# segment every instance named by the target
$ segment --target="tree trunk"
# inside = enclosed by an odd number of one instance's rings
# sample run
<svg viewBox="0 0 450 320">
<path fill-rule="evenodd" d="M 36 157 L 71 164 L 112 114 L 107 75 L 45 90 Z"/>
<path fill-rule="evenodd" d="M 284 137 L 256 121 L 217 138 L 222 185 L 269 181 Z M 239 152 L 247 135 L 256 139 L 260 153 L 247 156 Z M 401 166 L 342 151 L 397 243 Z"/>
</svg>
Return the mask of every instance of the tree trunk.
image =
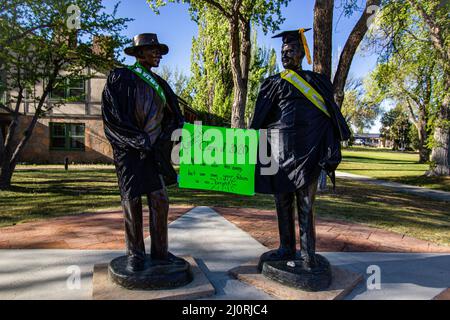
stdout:
<svg viewBox="0 0 450 320">
<path fill-rule="evenodd" d="M 24 133 L 24 136 L 12 152 L 12 142 L 15 131 L 18 125 L 19 106 L 23 98 L 23 90 L 19 95 L 14 116 L 16 121 L 11 122 L 8 133 L 5 150 L 8 149 L 8 151 L 4 153 L 3 161 L 1 165 L 0 180 L 0 189 L 6 189 L 11 187 L 11 180 L 16 166 L 20 156 L 30 138 L 42 111 L 43 106 L 49 93 L 53 87 L 56 78 L 61 66 L 55 65 L 53 76 L 49 81 L 46 86 L 41 97 L 40 98 L 34 115 L 30 123 Z"/>
<path fill-rule="evenodd" d="M 421 106 L 419 110 L 418 132 L 419 136 L 419 163 L 426 163 L 429 161 L 430 157 L 430 151 L 428 147 L 426 146 L 428 139 L 427 125 L 428 119 L 425 106 Z"/>
<path fill-rule="evenodd" d="M 3 161 L 4 149 L 5 141 L 4 143 L 3 131 L 1 127 L 0 128 L 0 166 Z"/>
<path fill-rule="evenodd" d="M 12 164 L 11 160 L 12 160 L 14 152 L 13 147 L 13 143 L 17 128 L 19 124 L 19 109 L 21 104 L 23 100 L 23 89 L 19 89 L 18 97 L 14 111 L 12 114 L 13 118 L 10 124 L 9 123 L 7 134 L 3 145 L 0 166 L 0 189 L 6 189 L 10 188 L 11 184 L 11 179 L 15 168 L 15 164 Z"/>
<path fill-rule="evenodd" d="M 435 128 L 434 138 L 435 142 L 438 146 L 433 148 L 431 157 L 434 164 L 427 173 L 428 176 L 445 176 L 450 175 L 450 170 L 449 163 L 450 163 L 448 146 L 450 141 L 449 136 L 450 136 L 449 131 L 443 128 Z"/>
<path fill-rule="evenodd" d="M 450 156 L 449 152 L 450 144 L 450 92 L 450 47 L 446 45 L 443 27 L 436 16 L 436 12 L 429 14 L 425 9 L 422 3 L 415 0 L 407 0 L 417 11 L 429 28 L 430 36 L 433 45 L 439 57 L 438 63 L 443 67 L 444 81 L 444 97 L 439 110 L 439 115 L 434 134 L 434 145 L 431 156 L 432 164 L 426 175 L 436 175 L 441 176 L 446 175 L 450 175 Z"/>
<path fill-rule="evenodd" d="M 426 121 L 424 121 L 419 115 L 419 120 L 417 124 L 415 125 L 418 131 L 419 141 L 419 163 L 425 163 L 429 161 L 430 155 L 430 151 L 427 147 L 426 145 L 428 138 L 428 134 L 426 128 Z"/>
<path fill-rule="evenodd" d="M 352 62 L 357 49 L 364 37 L 368 29 L 368 25 L 369 19 L 376 13 L 370 9 L 376 8 L 373 6 L 380 6 L 381 0 L 367 0 L 365 9 L 356 25 L 354 27 L 348 38 L 340 57 L 338 67 L 333 81 L 335 100 L 339 107 L 341 107 L 344 100 L 344 90 L 347 79 Z"/>
<path fill-rule="evenodd" d="M 11 183 L 12 177 L 15 167 L 15 165 L 13 166 L 9 165 L 11 164 L 9 163 L 5 164 L 2 164 L 2 166 L 0 172 L 0 190 L 5 190 L 10 188 L 11 187 Z"/>
<path fill-rule="evenodd" d="M 425 145 L 425 144 L 423 140 L 420 141 L 419 152 L 419 163 L 423 164 L 428 162 L 430 158 L 430 151 Z"/>
<path fill-rule="evenodd" d="M 429 95 L 426 97 L 424 97 L 425 102 L 421 103 L 419 100 L 415 100 L 415 103 L 419 106 L 418 115 L 416 121 L 416 116 L 410 102 L 407 103 L 409 112 L 410 119 L 418 131 L 419 143 L 418 150 L 419 148 L 419 163 L 425 163 L 429 161 L 430 151 L 426 145 L 428 140 L 427 121 L 428 123 L 427 107 L 429 104 Z M 407 92 L 404 93 L 407 94 Z"/>
<path fill-rule="evenodd" d="M 239 118 L 240 116 L 239 128 L 247 128 L 247 123 L 245 118 L 245 114 L 247 105 L 248 92 L 249 88 L 248 89 L 249 84 L 248 82 L 250 69 L 251 53 L 251 32 L 250 21 L 241 22 L 241 62 L 242 84 L 242 92 L 244 103 L 239 110 Z"/>
<path fill-rule="evenodd" d="M 249 23 L 239 23 L 238 14 L 230 18 L 230 24 L 231 67 L 234 87 L 234 97 L 232 106 L 231 125 L 232 128 L 245 128 L 245 110 L 248 87 L 248 78 L 251 46 L 250 41 L 250 28 Z M 243 27 L 240 38 L 240 26 Z"/>
<path fill-rule="evenodd" d="M 435 128 L 434 137 L 434 145 L 431 156 L 432 164 L 429 171 L 427 173 L 428 176 L 445 176 L 450 175 L 450 155 L 449 151 L 450 139 L 450 125 L 449 96 L 447 91 L 446 97 L 442 103 L 439 114 L 439 121 Z M 447 90 L 450 90 L 450 86 L 447 86 Z"/>
<path fill-rule="evenodd" d="M 316 0 L 314 11 L 314 46 L 313 71 L 319 73 L 326 75 L 327 77 L 331 79 L 332 69 L 332 34 L 333 22 L 334 0 Z"/>
</svg>

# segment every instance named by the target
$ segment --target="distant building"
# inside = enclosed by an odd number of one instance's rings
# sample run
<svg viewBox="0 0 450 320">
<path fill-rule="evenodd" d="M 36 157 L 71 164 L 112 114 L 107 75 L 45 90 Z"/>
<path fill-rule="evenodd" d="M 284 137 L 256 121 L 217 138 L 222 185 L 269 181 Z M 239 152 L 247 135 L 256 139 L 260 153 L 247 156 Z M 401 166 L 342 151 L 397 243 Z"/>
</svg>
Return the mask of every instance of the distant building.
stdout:
<svg viewBox="0 0 450 320">
<path fill-rule="evenodd" d="M 385 139 L 381 134 L 377 133 L 372 134 L 368 133 L 364 134 L 365 133 L 361 134 L 354 134 L 354 145 L 362 145 L 362 146 L 390 148 L 392 147 L 392 142 L 388 140 Z"/>
</svg>

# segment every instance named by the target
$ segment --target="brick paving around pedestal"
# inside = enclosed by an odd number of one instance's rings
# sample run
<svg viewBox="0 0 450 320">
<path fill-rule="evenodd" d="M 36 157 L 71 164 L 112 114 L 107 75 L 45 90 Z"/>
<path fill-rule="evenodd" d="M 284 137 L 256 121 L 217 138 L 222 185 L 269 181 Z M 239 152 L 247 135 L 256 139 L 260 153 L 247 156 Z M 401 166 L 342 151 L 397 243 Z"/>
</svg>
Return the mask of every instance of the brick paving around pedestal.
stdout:
<svg viewBox="0 0 450 320">
<path fill-rule="evenodd" d="M 123 218 L 121 210 L 77 215 L 25 223 L 9 227 L 0 228 L 0 249 L 89 249 L 120 250 L 125 247 Z M 317 219 L 316 223 L 317 243 L 317 250 L 325 252 L 410 252 L 433 253 L 450 253 L 450 247 L 439 245 L 400 234 L 348 222 Z M 220 208 L 213 209 L 241 229 L 249 234 L 266 247 L 275 248 L 279 246 L 279 241 L 276 215 L 274 211 L 245 208 Z M 169 216 L 169 222 L 174 221 L 193 208 L 188 206 L 171 206 Z M 144 211 L 145 237 L 149 236 L 148 227 L 148 211 Z"/>
<path fill-rule="evenodd" d="M 125 248 L 124 233 L 124 225 L 123 214 L 121 210 L 95 213 L 90 213 L 25 223 L 9 227 L 0 228 L 0 249 L 79 249 L 102 250 L 120 250 Z M 192 207 L 175 206 L 170 208 L 169 215 L 169 222 L 176 220 L 182 215 L 192 209 Z M 149 236 L 148 210 L 144 210 L 144 229 L 145 237 Z"/>
<path fill-rule="evenodd" d="M 328 252 L 393 252 L 416 253 L 450 253 L 450 247 L 439 245 L 422 240 L 413 238 L 403 234 L 400 234 L 349 222 L 320 219 L 316 219 L 317 251 Z M 217 207 L 212 208 L 228 220 L 249 234 L 266 247 L 273 249 L 279 247 L 279 241 L 276 212 L 269 210 L 264 210 L 245 208 L 226 208 Z M 297 240 L 298 238 L 298 227 L 297 230 Z"/>
</svg>

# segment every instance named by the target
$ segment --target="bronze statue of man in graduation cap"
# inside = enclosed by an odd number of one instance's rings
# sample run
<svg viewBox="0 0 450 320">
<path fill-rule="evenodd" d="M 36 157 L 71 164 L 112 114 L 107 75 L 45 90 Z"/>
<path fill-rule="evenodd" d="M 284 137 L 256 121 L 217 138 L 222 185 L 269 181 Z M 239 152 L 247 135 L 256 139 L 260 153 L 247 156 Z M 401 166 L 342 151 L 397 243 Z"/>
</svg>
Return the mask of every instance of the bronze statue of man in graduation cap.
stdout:
<svg viewBox="0 0 450 320">
<path fill-rule="evenodd" d="M 265 166 L 258 162 L 256 166 L 255 185 L 256 192 L 274 195 L 279 228 L 280 244 L 278 249 L 267 252 L 261 256 L 258 268 L 267 277 L 298 288 L 315 291 L 327 288 L 331 282 L 331 270 L 329 262 L 321 255 L 316 254 L 316 240 L 313 208 L 320 171 L 325 170 L 334 182 L 334 172 L 341 160 L 340 141 L 349 139 L 350 131 L 338 107 L 334 101 L 332 84 L 326 76 L 314 72 L 302 70 L 302 61 L 306 55 L 309 64 L 311 64 L 311 57 L 304 33 L 310 28 L 283 32 L 273 37 L 281 37 L 283 42 L 281 54 L 284 71 L 265 80 L 261 87 L 251 125 L 251 129 L 267 129 L 267 141 L 272 157 L 279 165 L 279 171 L 273 175 L 264 175 L 261 170 Z M 295 208 L 297 212 L 300 231 L 300 251 L 296 247 Z"/>
<path fill-rule="evenodd" d="M 153 72 L 152 68 L 158 67 L 163 55 L 169 52 L 168 46 L 159 42 L 156 34 L 146 33 L 134 37 L 132 46 L 125 49 L 125 53 L 136 58 L 136 63 L 128 67 L 117 68 L 110 73 L 102 96 L 102 112 L 106 136 L 112 145 L 125 223 L 126 256 L 115 259 L 109 265 L 109 277 L 119 285 L 132 289 L 160 289 L 181 286 L 191 281 L 192 277 L 189 264 L 184 260 L 173 255 L 168 250 L 168 218 L 169 202 L 166 186 L 177 183 L 177 175 L 170 161 L 172 147 L 171 136 L 174 130 L 182 127 L 184 121 L 178 103 L 177 97 L 166 81 Z M 141 196 L 147 196 L 149 211 L 151 246 L 151 255 L 146 255 L 143 234 L 143 217 Z"/>
</svg>

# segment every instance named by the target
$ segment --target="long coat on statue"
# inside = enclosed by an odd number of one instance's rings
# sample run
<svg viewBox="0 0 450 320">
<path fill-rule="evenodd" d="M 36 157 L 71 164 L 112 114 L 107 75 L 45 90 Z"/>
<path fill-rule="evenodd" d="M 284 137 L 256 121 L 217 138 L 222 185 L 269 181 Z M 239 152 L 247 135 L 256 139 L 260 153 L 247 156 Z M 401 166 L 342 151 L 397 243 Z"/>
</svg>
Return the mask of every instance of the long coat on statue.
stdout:
<svg viewBox="0 0 450 320">
<path fill-rule="evenodd" d="M 164 91 L 167 101 L 164 105 L 154 89 L 128 68 L 117 68 L 110 73 L 102 97 L 102 113 L 106 137 L 112 145 L 114 158 L 119 184 L 122 199 L 130 200 L 137 197 L 163 188 L 162 176 L 165 185 L 175 184 L 177 180 L 177 175 L 170 161 L 172 148 L 171 135 L 175 129 L 182 127 L 183 123 L 183 117 L 178 104 L 178 99 L 165 80 L 154 74 L 152 74 Z M 156 118 L 159 118 L 157 136 L 153 138 L 148 128 L 153 126 Z"/>
<path fill-rule="evenodd" d="M 255 178 L 255 190 L 260 193 L 275 194 L 291 192 L 308 185 L 317 179 L 323 168 L 332 178 L 341 158 L 340 141 L 348 140 L 350 136 L 350 131 L 347 124 L 333 98 L 333 90 L 331 82 L 323 75 L 308 71 L 300 71 L 299 75 L 309 83 L 324 98 L 330 117 L 320 110 L 293 85 L 282 78 L 280 74 L 267 78 L 262 85 L 257 100 L 253 119 L 250 128 L 255 129 L 268 129 L 268 156 L 272 155 L 272 161 L 276 161 L 279 165 L 279 171 L 274 175 L 262 175 L 260 168 L 271 166 L 261 164 L 259 156 L 256 167 Z"/>
</svg>

